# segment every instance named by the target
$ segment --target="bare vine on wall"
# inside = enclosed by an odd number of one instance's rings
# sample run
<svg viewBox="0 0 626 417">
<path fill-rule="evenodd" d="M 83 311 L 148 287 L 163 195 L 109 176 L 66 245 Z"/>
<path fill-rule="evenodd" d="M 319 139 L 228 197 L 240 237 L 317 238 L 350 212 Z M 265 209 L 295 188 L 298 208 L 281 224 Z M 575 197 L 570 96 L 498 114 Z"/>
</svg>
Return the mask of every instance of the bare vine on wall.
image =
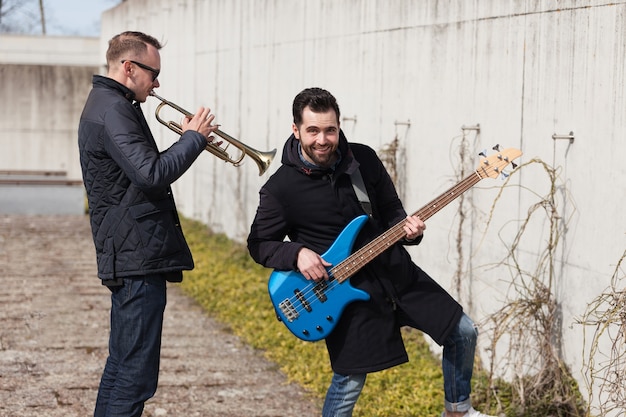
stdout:
<svg viewBox="0 0 626 417">
<path fill-rule="evenodd" d="M 395 127 L 395 133 L 393 139 L 388 143 L 383 145 L 377 153 L 390 176 L 392 181 L 401 200 L 405 201 L 406 177 L 406 147 L 401 144 L 406 144 L 409 137 L 409 132 L 411 124 L 409 119 L 406 121 L 397 121 L 394 123 Z"/>
<path fill-rule="evenodd" d="M 400 139 L 396 133 L 393 140 L 387 144 L 386 144 L 377 152 L 382 162 L 389 174 L 399 196 L 401 200 L 405 200 L 406 169 L 405 152 L 405 148 L 400 145 Z"/>
<path fill-rule="evenodd" d="M 397 134 L 392 141 L 382 147 L 378 154 L 382 162 L 390 176 L 392 181 L 397 188 L 398 184 L 398 154 L 399 142 Z"/>
<path fill-rule="evenodd" d="M 585 408 L 575 382 L 563 361 L 561 353 L 561 314 L 559 302 L 555 296 L 558 265 L 557 254 L 569 220 L 560 210 L 558 203 L 560 194 L 568 192 L 560 184 L 558 171 L 538 158 L 521 165 L 519 169 L 526 169 L 531 165 L 542 168 L 548 180 L 548 193 L 542 196 L 531 190 L 538 200 L 528 208 L 526 218 L 522 219 L 505 258 L 501 263 L 509 269 L 511 275 L 510 290 L 503 307 L 488 317 L 484 322 L 491 338 L 490 355 L 490 379 L 493 381 L 498 358 L 504 358 L 503 367 L 512 372 L 511 415 L 528 416 L 585 416 Z M 543 224 L 546 236 L 542 236 L 545 245 L 535 257 L 522 250 L 523 239 L 531 238 L 527 229 L 533 223 Z M 502 194 L 503 186 L 492 207 L 492 211 Z"/>
<path fill-rule="evenodd" d="M 473 298 L 470 293 L 463 292 L 462 283 L 467 280 L 468 271 L 471 271 L 471 265 L 466 265 L 464 231 L 466 228 L 466 222 L 476 208 L 474 206 L 472 196 L 473 193 L 471 189 L 469 192 L 461 194 L 458 198 L 458 202 L 456 216 L 458 220 L 456 227 L 455 245 L 456 255 L 456 266 L 452 280 L 452 285 L 455 290 L 456 297 L 461 300 L 464 294 L 466 298 L 463 302 L 471 312 L 473 306 Z M 468 173 L 475 169 L 472 165 L 476 159 L 478 153 L 474 147 L 478 141 L 479 129 L 468 129 L 461 127 L 462 133 L 458 147 L 454 149 L 454 157 L 459 160 L 452 164 L 456 167 L 455 172 L 456 181 L 459 181 L 466 177 Z M 470 140 L 470 134 L 474 141 Z M 468 291 L 471 291 L 471 287 L 468 287 Z M 471 258 L 467 262 L 471 262 Z"/>
<path fill-rule="evenodd" d="M 626 290 L 625 286 L 626 274 L 624 267 L 626 256 L 625 250 L 615 268 L 609 287 L 589 304 L 585 313 L 577 322 L 582 325 L 585 336 L 585 346 L 587 346 L 587 328 L 591 328 L 590 348 L 584 355 L 584 373 L 588 390 L 588 404 L 597 404 L 592 411 L 596 415 L 604 416 L 609 414 L 622 415 L 626 414 Z M 599 387 L 596 393 L 595 386 Z"/>
</svg>

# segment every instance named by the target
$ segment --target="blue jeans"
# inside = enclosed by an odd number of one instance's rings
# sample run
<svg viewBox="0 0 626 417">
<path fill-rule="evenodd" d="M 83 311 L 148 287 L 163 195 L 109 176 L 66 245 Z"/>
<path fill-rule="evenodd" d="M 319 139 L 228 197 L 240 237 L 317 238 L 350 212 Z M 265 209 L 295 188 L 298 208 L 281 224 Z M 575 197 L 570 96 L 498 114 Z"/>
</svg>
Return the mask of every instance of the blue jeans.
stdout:
<svg viewBox="0 0 626 417">
<path fill-rule="evenodd" d="M 445 409 L 452 412 L 467 412 L 471 407 L 470 393 L 476 343 L 478 332 L 476 326 L 469 316 L 463 314 L 457 326 L 451 333 L 443 344 L 443 353 L 442 366 L 444 381 Z"/>
<path fill-rule="evenodd" d="M 326 395 L 322 413 L 322 417 L 348 417 L 352 416 L 353 409 L 365 383 L 367 374 L 342 375 L 334 373 L 331 383 Z"/>
<path fill-rule="evenodd" d="M 153 396 L 157 388 L 163 318 L 166 301 L 166 280 L 160 275 L 151 275 L 136 279 L 125 279 L 122 287 L 112 289 L 111 298 L 112 302 L 110 321 L 109 354 L 101 379 L 93 417 L 140 417 L 143 411 L 145 401 Z"/>
<path fill-rule="evenodd" d="M 443 344 L 443 356 L 442 365 L 444 381 L 445 407 L 447 411 L 465 412 L 469 410 L 471 406 L 470 397 L 475 348 L 478 333 L 473 321 L 464 313 L 458 324 Z M 324 417 L 348 417 L 352 416 L 353 409 L 365 383 L 366 374 L 341 375 L 335 372 L 325 398 L 322 415 Z"/>
</svg>

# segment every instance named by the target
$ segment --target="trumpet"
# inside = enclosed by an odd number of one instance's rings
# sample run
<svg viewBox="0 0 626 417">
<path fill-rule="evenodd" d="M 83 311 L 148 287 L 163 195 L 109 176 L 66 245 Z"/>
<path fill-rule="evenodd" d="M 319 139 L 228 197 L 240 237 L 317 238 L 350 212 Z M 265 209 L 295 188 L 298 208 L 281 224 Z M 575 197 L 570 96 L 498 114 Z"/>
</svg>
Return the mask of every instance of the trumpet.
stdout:
<svg viewBox="0 0 626 417">
<path fill-rule="evenodd" d="M 264 152 L 260 151 L 248 146 L 218 129 L 212 132 L 227 142 L 224 147 L 221 146 L 222 142 L 217 143 L 209 142 L 206 147 L 206 150 L 226 162 L 230 163 L 236 167 L 240 166 L 246 155 L 253 159 L 259 168 L 259 175 L 262 175 L 269 167 L 276 153 L 276 149 Z M 186 117 L 192 118 L 194 114 L 163 98 L 151 91 L 150 95 L 161 101 L 155 111 L 156 120 L 181 136 L 183 132 L 181 124 L 171 121 L 166 121 L 160 117 L 159 113 L 163 107 L 168 106 L 181 113 Z M 226 151 L 231 144 L 241 152 L 234 158 Z"/>
</svg>

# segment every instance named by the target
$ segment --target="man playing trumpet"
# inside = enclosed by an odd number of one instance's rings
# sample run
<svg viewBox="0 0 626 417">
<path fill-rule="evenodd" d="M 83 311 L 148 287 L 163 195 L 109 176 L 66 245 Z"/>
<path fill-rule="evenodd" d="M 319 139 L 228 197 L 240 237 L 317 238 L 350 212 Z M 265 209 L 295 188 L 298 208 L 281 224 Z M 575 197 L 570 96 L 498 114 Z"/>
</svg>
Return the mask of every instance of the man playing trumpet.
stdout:
<svg viewBox="0 0 626 417">
<path fill-rule="evenodd" d="M 80 119 L 78 141 L 83 179 L 87 194 L 90 220 L 97 258 L 98 276 L 111 291 L 109 355 L 101 378 L 94 417 L 140 417 L 145 401 L 153 396 L 157 389 L 163 316 L 166 303 L 166 282 L 181 282 L 182 271 L 194 268 L 193 258 L 182 232 L 170 185 L 186 172 L 212 139 L 212 134 L 217 128 L 209 108 L 200 107 L 196 113 L 182 121 L 182 136 L 168 149 L 160 153 L 140 107 L 152 90 L 159 87 L 161 42 L 146 34 L 131 31 L 118 34 L 109 41 L 106 76 L 94 75 L 92 88 Z"/>
</svg>

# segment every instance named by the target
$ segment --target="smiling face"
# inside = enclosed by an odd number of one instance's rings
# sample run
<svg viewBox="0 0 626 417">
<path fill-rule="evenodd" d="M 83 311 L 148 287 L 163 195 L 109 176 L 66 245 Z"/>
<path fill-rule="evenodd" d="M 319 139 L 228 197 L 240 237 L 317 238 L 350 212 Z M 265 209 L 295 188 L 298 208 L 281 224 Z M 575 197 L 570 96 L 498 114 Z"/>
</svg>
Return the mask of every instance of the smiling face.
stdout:
<svg viewBox="0 0 626 417">
<path fill-rule="evenodd" d="M 334 110 L 330 110 L 322 112 L 313 112 L 308 105 L 302 112 L 302 123 L 299 125 L 293 124 L 292 128 L 294 135 L 301 143 L 304 158 L 309 162 L 323 168 L 329 168 L 337 161 L 337 150 L 339 143 L 339 134 L 340 128 L 338 119 Z"/>
</svg>

